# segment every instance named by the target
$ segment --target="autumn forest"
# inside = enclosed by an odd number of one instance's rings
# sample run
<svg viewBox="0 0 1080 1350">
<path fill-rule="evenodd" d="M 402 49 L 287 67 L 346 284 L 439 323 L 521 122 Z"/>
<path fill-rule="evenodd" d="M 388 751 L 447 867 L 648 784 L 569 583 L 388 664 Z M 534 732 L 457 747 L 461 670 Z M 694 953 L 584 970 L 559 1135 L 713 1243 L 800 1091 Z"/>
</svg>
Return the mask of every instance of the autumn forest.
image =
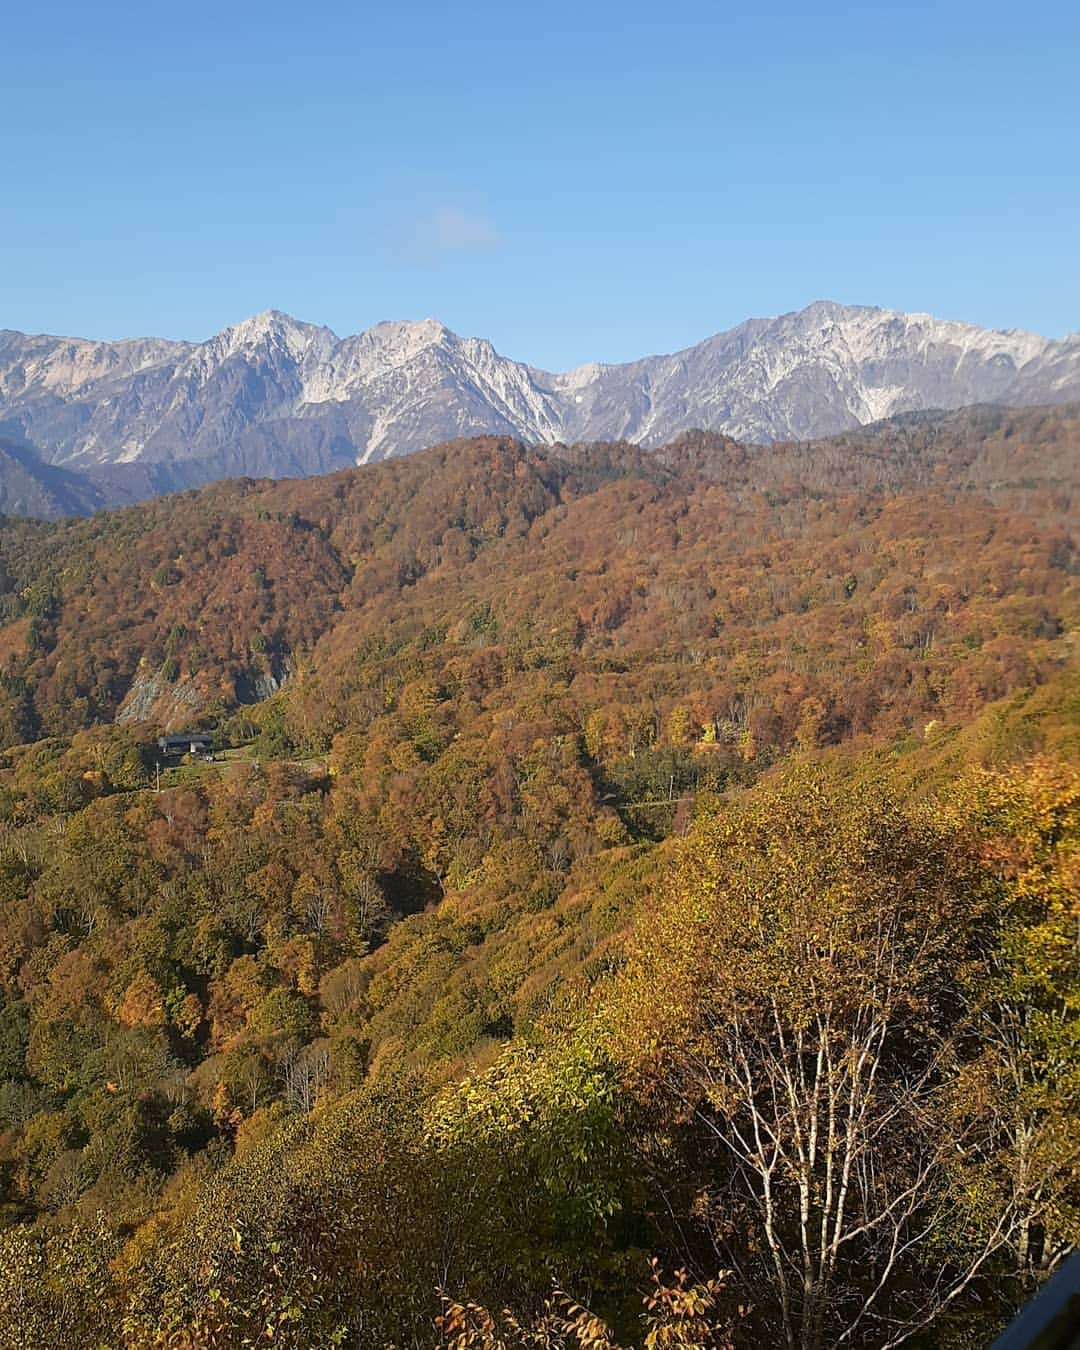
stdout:
<svg viewBox="0 0 1080 1350">
<path fill-rule="evenodd" d="M 654 452 L 610 443 L 541 449 L 484 437 L 310 480 L 226 482 L 87 518 L 0 521 L 0 1346 L 556 1350 L 756 1349 L 971 1350 L 987 1345 L 1080 1241 L 1080 699 L 1076 517 L 1080 407 L 908 415 L 824 441 L 756 447 L 697 432 Z M 159 735 L 207 732 L 210 756 L 164 754 Z"/>
</svg>

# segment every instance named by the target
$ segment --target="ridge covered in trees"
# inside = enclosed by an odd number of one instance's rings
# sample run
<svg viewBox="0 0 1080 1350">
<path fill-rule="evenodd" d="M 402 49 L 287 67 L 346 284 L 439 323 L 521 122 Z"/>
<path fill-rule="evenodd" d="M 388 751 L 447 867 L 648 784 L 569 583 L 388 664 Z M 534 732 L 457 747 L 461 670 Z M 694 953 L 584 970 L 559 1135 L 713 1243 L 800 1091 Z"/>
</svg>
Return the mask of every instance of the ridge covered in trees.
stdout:
<svg viewBox="0 0 1080 1350">
<path fill-rule="evenodd" d="M 913 416 L 813 445 L 750 447 L 696 432 L 655 453 L 612 444 L 536 451 L 507 440 L 469 441 L 317 480 L 226 483 L 86 520 L 3 523 L 0 543 L 0 1343 L 103 1346 L 610 1346 L 982 1346 L 1080 1236 L 1077 1020 L 1078 831 L 1075 514 L 1080 412 L 978 409 L 945 417 Z M 154 737 L 168 726 L 212 729 L 225 754 L 155 775 Z"/>
</svg>

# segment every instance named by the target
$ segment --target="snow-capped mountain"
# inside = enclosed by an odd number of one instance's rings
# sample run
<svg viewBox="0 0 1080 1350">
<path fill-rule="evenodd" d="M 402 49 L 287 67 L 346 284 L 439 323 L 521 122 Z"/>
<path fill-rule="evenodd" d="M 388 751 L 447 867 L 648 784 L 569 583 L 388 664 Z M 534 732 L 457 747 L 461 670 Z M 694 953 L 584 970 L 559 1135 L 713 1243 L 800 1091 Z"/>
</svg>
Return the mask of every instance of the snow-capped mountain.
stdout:
<svg viewBox="0 0 1080 1350">
<path fill-rule="evenodd" d="M 769 320 L 754 319 L 671 356 L 649 358 L 629 365 L 588 368 L 584 379 L 574 373 L 554 379 L 557 390 L 576 384 L 564 436 L 598 438 L 625 437 L 651 446 L 693 426 L 719 430 L 741 440 L 763 442 L 824 436 L 904 412 L 931 408 L 950 409 L 982 402 L 1022 405 L 1065 401 L 1080 397 L 1080 333 L 1055 341 L 1017 330 L 996 331 L 922 315 L 820 302 L 800 311 Z"/>
<path fill-rule="evenodd" d="M 111 499 L 188 486 L 233 474 L 304 475 L 411 452 L 442 440 L 481 433 L 509 434 L 535 443 L 622 438 L 656 446 L 691 426 L 721 431 L 743 440 L 770 441 L 826 435 L 905 411 L 991 402 L 1019 405 L 1080 400 L 1080 334 L 1056 341 L 1020 331 L 993 331 L 933 317 L 821 302 L 777 319 L 754 319 L 683 351 L 623 365 L 592 365 L 555 375 L 503 357 L 486 340 L 460 337 L 435 320 L 383 323 L 348 338 L 269 310 L 199 343 L 144 339 L 111 343 L 0 332 L 0 431 L 48 464 L 89 475 Z"/>
</svg>

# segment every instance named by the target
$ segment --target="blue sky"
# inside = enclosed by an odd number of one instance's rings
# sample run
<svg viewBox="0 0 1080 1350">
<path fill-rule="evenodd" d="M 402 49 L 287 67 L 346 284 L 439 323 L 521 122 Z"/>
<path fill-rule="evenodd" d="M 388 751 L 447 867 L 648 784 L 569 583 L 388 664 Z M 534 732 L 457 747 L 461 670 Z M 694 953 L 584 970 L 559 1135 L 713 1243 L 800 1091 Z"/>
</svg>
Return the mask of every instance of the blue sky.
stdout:
<svg viewBox="0 0 1080 1350">
<path fill-rule="evenodd" d="M 9 7 L 4 20 L 4 113 L 0 135 L 0 326 L 107 338 L 146 333 L 195 338 L 270 306 L 348 333 L 384 318 L 439 317 L 458 332 L 489 336 L 504 353 L 551 368 L 677 349 L 750 316 L 782 312 L 821 298 L 894 307 L 1057 335 L 1080 328 L 1080 4 L 802 4 L 469 3 L 188 3 L 62 3 Z"/>
</svg>

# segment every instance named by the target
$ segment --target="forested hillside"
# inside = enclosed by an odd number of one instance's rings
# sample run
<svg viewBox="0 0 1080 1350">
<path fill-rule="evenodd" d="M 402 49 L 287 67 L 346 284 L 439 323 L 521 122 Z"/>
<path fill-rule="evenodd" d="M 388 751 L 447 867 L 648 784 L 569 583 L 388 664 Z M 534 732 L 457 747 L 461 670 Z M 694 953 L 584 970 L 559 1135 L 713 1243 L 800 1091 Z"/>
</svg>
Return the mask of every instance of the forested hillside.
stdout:
<svg viewBox="0 0 1080 1350">
<path fill-rule="evenodd" d="M 108 721 L 209 722 L 263 696 L 286 676 L 334 670 L 344 650 L 354 672 L 373 663 L 350 654 L 365 642 L 422 648 L 433 660 L 490 647 L 541 668 L 546 657 L 567 661 L 572 672 L 647 648 L 645 666 L 703 664 L 729 700 L 740 693 L 762 703 L 762 675 L 850 687 L 854 665 L 915 688 L 934 669 L 983 680 L 1023 649 L 1025 661 L 1069 624 L 1060 606 L 1073 557 L 1068 529 L 1080 431 L 1080 412 L 979 410 L 942 419 L 912 417 L 831 441 L 757 448 L 698 433 L 649 455 L 628 446 L 585 446 L 542 453 L 499 439 L 452 443 L 413 458 L 317 479 L 282 483 L 232 482 L 85 520 L 6 522 L 0 540 L 0 663 L 3 675 L 2 741 L 16 744 Z M 308 735 L 323 750 L 330 728 L 320 712 Z M 702 671 L 673 678 L 700 688 Z M 922 695 L 922 712 L 945 692 Z"/>
<path fill-rule="evenodd" d="M 796 1347 L 981 1347 L 1080 1238 L 1080 1058 L 1077 1053 L 1080 746 L 1075 528 L 1080 411 L 976 409 L 946 417 L 912 416 L 823 442 L 755 448 L 697 432 L 649 453 L 623 444 L 530 449 L 507 439 L 456 442 L 404 459 L 300 482 L 229 482 L 82 520 L 4 522 L 0 535 L 0 1344 L 109 1346 Z M 205 728 L 215 736 L 216 760 L 158 768 L 155 738 L 165 728 Z"/>
</svg>

